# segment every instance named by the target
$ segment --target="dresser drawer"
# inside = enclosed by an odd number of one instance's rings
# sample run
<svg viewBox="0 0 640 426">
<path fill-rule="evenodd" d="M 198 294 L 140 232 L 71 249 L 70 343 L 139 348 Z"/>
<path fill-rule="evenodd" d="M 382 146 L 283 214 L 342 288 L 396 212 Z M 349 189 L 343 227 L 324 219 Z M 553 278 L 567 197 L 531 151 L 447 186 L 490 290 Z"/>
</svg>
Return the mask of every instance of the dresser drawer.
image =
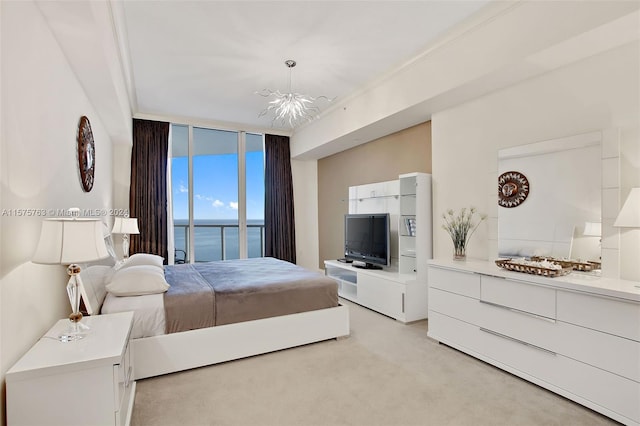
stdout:
<svg viewBox="0 0 640 426">
<path fill-rule="evenodd" d="M 626 423 L 640 422 L 640 383 L 634 381 L 555 353 L 525 344 L 514 339 L 491 332 L 471 324 L 434 312 L 430 312 L 429 326 L 434 328 L 430 336 L 537 384 Z M 436 336 L 447 336 L 441 340 Z"/>
<path fill-rule="evenodd" d="M 532 315 L 521 311 L 514 311 L 497 306 L 480 303 L 474 299 L 434 289 L 429 289 L 429 302 L 431 311 L 443 314 L 551 351 L 636 381 L 640 382 L 640 343 L 583 327 Z"/>
<path fill-rule="evenodd" d="M 480 297 L 480 275 L 475 273 L 454 271 L 440 268 L 430 267 L 428 270 L 428 282 L 430 287 L 437 288 L 454 293 L 471 297 L 478 298 Z"/>
<path fill-rule="evenodd" d="M 585 363 L 636 381 L 640 383 L 640 342 L 635 341 L 594 330 L 558 321 L 555 333 L 548 336 L 551 341 L 549 347 L 556 352 Z"/>
<path fill-rule="evenodd" d="M 438 289 L 429 289 L 429 300 L 430 310 L 444 314 L 478 326 L 543 348 L 550 349 L 555 340 L 552 336 L 557 332 L 556 321 L 547 318 L 535 315 L 522 311 L 514 310 L 497 305 L 484 303 L 479 300 L 442 291 Z"/>
<path fill-rule="evenodd" d="M 640 303 L 636 303 L 585 294 L 559 290 L 558 294 L 557 307 L 559 320 L 570 323 L 634 340 L 640 342 Z"/>
<path fill-rule="evenodd" d="M 480 291 L 480 300 L 486 303 L 490 303 L 504 307 L 522 311 L 552 319 L 556 319 L 556 290 L 531 284 L 521 282 L 497 277 L 483 275 L 481 278 Z"/>
</svg>

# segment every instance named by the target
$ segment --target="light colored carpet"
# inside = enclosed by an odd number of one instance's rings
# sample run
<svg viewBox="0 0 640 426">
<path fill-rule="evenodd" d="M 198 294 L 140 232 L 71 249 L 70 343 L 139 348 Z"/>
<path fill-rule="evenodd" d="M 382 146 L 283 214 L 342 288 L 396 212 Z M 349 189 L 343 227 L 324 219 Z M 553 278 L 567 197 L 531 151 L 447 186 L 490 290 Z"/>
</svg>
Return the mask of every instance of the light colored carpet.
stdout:
<svg viewBox="0 0 640 426">
<path fill-rule="evenodd" d="M 351 336 L 345 339 L 328 341 L 174 374 L 138 381 L 131 426 L 151 425 L 155 426 L 244 425 L 560 425 L 608 425 L 616 423 L 590 410 L 491 366 L 427 338 L 427 321 L 406 325 L 346 301 L 350 309 Z"/>
</svg>

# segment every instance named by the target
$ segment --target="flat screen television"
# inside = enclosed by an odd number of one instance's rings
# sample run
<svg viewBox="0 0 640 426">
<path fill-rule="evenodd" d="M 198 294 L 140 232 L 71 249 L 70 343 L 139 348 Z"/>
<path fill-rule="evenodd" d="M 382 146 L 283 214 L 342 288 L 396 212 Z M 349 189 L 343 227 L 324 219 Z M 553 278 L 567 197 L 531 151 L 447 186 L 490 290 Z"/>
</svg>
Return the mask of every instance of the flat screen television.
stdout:
<svg viewBox="0 0 640 426">
<path fill-rule="evenodd" d="M 363 268 L 374 269 L 382 269 L 382 267 L 390 265 L 390 216 L 387 212 L 377 214 L 349 214 L 345 215 L 345 259 L 354 261 L 354 266 Z"/>
</svg>

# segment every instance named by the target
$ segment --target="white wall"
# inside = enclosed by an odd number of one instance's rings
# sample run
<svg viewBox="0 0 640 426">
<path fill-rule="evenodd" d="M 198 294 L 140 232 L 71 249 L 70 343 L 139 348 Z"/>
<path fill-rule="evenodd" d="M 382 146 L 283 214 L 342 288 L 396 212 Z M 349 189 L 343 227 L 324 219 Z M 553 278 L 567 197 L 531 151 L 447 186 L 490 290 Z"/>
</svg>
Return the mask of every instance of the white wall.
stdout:
<svg viewBox="0 0 640 426">
<path fill-rule="evenodd" d="M 300 159 L 321 158 L 429 120 L 429 115 L 508 86 L 555 67 L 572 62 L 593 52 L 603 51 L 638 38 L 638 2 L 605 0 L 579 1 L 554 0 L 550 1 L 494 1 L 472 18 L 445 32 L 416 57 L 372 81 L 355 94 L 339 99 L 321 114 L 321 118 L 297 129 L 292 138 L 291 156 Z"/>
<path fill-rule="evenodd" d="M 296 237 L 296 263 L 301 266 L 313 270 L 318 270 L 319 247 L 318 222 L 318 198 L 317 175 L 317 161 L 305 161 L 291 160 L 294 197 L 294 206 Z"/>
<path fill-rule="evenodd" d="M 441 228 L 441 213 L 447 209 L 473 205 L 491 217 L 473 236 L 468 251 L 468 256 L 483 259 L 494 259 L 497 255 L 497 195 L 496 191 L 497 165 L 497 151 L 503 148 L 599 130 L 619 129 L 620 138 L 605 138 L 603 153 L 603 226 L 611 224 L 620 207 L 619 192 L 624 197 L 631 187 L 640 185 L 639 92 L 640 67 L 639 46 L 637 41 L 591 57 L 447 110 L 432 115 L 434 239 L 434 257 L 449 257 L 453 254 L 450 238 Z M 619 273 L 622 278 L 640 280 L 640 266 L 637 260 L 639 231 L 625 231 L 620 239 L 616 229 L 615 234 L 603 235 L 603 263 L 609 257 L 607 275 L 617 275 L 617 260 L 619 252 Z M 580 167 L 576 164 L 567 164 L 567 168 Z M 616 152 L 619 140 L 619 158 Z"/>
<path fill-rule="evenodd" d="M 4 1 L 0 3 L 2 69 L 0 166 L 1 182 L 0 207 L 1 254 L 0 259 L 0 309 L 1 321 L 0 373 L 2 381 L 7 370 L 56 321 L 69 315 L 70 308 L 65 289 L 67 278 L 64 267 L 37 265 L 30 262 L 38 240 L 42 218 L 39 214 L 52 215 L 51 209 L 66 209 L 73 207 L 92 209 L 112 207 L 113 180 L 112 161 L 112 140 L 92 102 L 87 95 L 38 7 L 32 1 L 12 2 Z M 83 193 L 77 169 L 76 144 L 77 125 L 82 114 L 90 119 L 96 147 L 95 183 L 91 193 Z M 33 208 L 36 216 L 18 216 Z"/>
</svg>

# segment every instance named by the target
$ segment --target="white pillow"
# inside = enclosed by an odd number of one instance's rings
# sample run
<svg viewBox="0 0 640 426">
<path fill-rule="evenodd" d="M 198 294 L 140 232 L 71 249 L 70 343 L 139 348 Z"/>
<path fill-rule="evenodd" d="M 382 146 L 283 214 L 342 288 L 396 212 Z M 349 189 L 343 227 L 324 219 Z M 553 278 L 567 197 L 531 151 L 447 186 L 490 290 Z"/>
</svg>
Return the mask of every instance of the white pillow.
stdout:
<svg viewBox="0 0 640 426">
<path fill-rule="evenodd" d="M 133 266 L 147 265 L 151 265 L 163 268 L 164 259 L 160 256 L 146 253 L 137 253 L 132 255 L 123 262 L 117 269 L 121 269 Z"/>
<path fill-rule="evenodd" d="M 98 315 L 107 292 L 105 288 L 106 284 L 110 282 L 115 270 L 111 266 L 101 265 L 94 265 L 83 269 L 77 277 L 81 296 L 88 314 L 93 315 Z"/>
<path fill-rule="evenodd" d="M 165 280 L 163 270 L 154 265 L 138 265 L 124 268 L 117 271 L 114 275 L 110 283 L 106 285 L 107 291 L 116 296 L 134 296 L 161 293 L 167 291 L 170 285 Z"/>
</svg>

